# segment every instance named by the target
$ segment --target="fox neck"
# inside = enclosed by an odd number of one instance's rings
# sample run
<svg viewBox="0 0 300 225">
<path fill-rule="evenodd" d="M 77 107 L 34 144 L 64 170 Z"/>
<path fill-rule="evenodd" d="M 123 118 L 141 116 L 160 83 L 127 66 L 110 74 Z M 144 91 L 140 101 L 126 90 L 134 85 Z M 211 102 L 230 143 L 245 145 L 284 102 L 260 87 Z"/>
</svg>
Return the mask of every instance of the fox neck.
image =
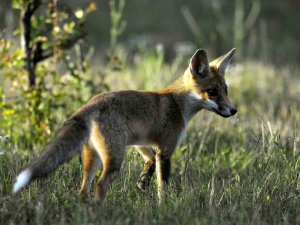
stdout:
<svg viewBox="0 0 300 225">
<path fill-rule="evenodd" d="M 165 88 L 159 91 L 162 94 L 171 94 L 173 97 L 176 103 L 179 107 L 186 125 L 187 125 L 191 118 L 204 107 L 205 102 L 201 99 L 201 97 L 194 92 L 194 91 L 189 88 L 191 86 L 187 84 L 186 73 L 174 82 L 169 85 Z"/>
</svg>

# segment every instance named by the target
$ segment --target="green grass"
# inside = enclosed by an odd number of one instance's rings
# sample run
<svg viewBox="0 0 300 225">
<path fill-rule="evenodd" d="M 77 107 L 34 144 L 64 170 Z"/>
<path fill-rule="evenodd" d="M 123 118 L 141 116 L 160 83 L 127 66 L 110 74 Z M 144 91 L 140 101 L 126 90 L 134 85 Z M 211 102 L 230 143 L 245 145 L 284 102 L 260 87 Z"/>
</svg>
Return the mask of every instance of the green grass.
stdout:
<svg viewBox="0 0 300 225">
<path fill-rule="evenodd" d="M 142 193 L 136 189 L 135 185 L 143 164 L 140 156 L 130 147 L 120 175 L 112 186 L 102 207 L 93 204 L 90 199 L 80 200 L 77 195 L 81 177 L 81 165 L 78 156 L 47 178 L 35 181 L 26 189 L 15 195 L 11 195 L 12 183 L 17 174 L 44 146 L 35 143 L 32 150 L 27 149 L 28 144 L 19 142 L 3 144 L 5 154 L 0 156 L 0 224 L 160 224 L 300 224 L 299 138 L 300 122 L 299 110 L 300 106 L 299 69 L 280 69 L 255 63 L 247 63 L 244 67 L 229 71 L 226 77 L 230 84 L 229 94 L 239 111 L 235 118 L 224 119 L 207 111 L 200 112 L 192 121 L 185 140 L 177 150 L 172 159 L 172 175 L 166 203 L 158 207 L 156 192 L 156 179 L 154 178 L 147 193 Z M 148 73 L 143 77 L 142 70 L 150 65 L 142 65 L 136 68 L 125 68 L 125 71 L 110 74 L 108 81 L 114 89 L 161 87 L 170 80 L 174 80 L 170 73 L 180 74 L 174 65 L 159 64 L 161 58 L 157 57 L 158 63 L 154 57 L 151 63 L 155 64 L 154 74 Z"/>
</svg>

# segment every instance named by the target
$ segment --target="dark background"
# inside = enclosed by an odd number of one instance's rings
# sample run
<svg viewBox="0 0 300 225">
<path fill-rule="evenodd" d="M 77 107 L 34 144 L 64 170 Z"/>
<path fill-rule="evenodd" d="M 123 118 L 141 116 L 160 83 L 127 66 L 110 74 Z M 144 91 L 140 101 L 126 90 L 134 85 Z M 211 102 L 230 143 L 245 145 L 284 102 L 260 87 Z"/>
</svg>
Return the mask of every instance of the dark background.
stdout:
<svg viewBox="0 0 300 225">
<path fill-rule="evenodd" d="M 176 44 L 183 42 L 210 50 L 214 55 L 218 55 L 233 47 L 239 48 L 239 57 L 257 60 L 262 60 L 278 64 L 282 63 L 289 64 L 298 63 L 300 58 L 300 1 L 292 0 L 280 0 L 276 1 L 268 0 L 245 1 L 241 0 L 229 0 L 225 1 L 215 0 L 191 0 L 187 1 L 173 0 L 155 1 L 143 0 L 131 0 L 126 2 L 123 18 L 127 23 L 126 31 L 121 35 L 120 40 L 126 48 L 130 48 L 135 45 L 141 42 L 151 46 L 161 42 L 164 45 L 167 59 L 170 59 L 176 48 Z M 88 17 L 87 26 L 89 34 L 86 41 L 100 51 L 106 49 L 109 43 L 109 29 L 110 25 L 109 6 L 108 1 L 95 1 L 99 9 Z M 14 30 L 18 22 L 18 10 L 11 10 L 11 1 L 7 0 L 2 0 L 0 4 L 0 26 L 1 30 L 6 29 L 5 35 L 11 35 L 11 31 Z M 78 7 L 85 6 L 92 1 L 86 0 L 72 0 L 65 2 L 74 8 Z M 257 16 L 254 16 L 254 21 L 250 27 L 246 25 L 246 21 L 253 5 L 256 4 L 256 10 Z M 238 44 L 234 39 L 234 35 L 241 32 L 244 37 Z M 194 22 L 194 28 L 188 21 L 187 16 Z"/>
</svg>

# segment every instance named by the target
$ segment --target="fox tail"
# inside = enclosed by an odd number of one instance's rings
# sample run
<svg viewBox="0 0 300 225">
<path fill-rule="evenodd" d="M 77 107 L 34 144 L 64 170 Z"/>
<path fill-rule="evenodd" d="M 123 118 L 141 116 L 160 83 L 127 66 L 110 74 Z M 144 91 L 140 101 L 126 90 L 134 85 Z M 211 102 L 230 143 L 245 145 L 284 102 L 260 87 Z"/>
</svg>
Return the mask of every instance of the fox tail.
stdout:
<svg viewBox="0 0 300 225">
<path fill-rule="evenodd" d="M 43 152 L 24 170 L 18 175 L 13 186 L 12 192 L 16 193 L 22 188 L 26 186 L 33 180 L 36 178 L 45 176 L 52 172 L 56 169 L 62 164 L 72 159 L 76 153 L 80 151 L 85 143 L 87 143 L 89 136 L 90 130 L 89 121 L 83 118 L 79 117 L 75 118 L 71 118 L 65 122 L 63 126 L 58 133 L 54 139 L 48 144 Z"/>
</svg>

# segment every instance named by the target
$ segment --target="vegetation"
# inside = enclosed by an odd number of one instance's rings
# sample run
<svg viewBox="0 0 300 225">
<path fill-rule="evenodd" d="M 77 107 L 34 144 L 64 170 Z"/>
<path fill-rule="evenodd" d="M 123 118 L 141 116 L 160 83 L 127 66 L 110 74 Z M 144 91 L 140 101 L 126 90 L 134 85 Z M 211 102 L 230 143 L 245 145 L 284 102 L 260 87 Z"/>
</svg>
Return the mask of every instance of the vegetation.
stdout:
<svg viewBox="0 0 300 225">
<path fill-rule="evenodd" d="M 147 193 L 141 193 L 135 185 L 143 165 L 143 161 L 133 147 L 129 147 L 120 175 L 112 186 L 102 207 L 93 204 L 90 197 L 80 201 L 78 194 L 81 178 L 81 163 L 79 157 L 64 165 L 47 178 L 36 181 L 17 195 L 11 195 L 12 183 L 18 173 L 41 151 L 67 117 L 94 94 L 104 91 L 126 89 L 160 89 L 182 74 L 194 49 L 186 49 L 186 54 L 178 55 L 170 61 L 165 59 L 164 46 L 160 45 L 152 48 L 143 45 L 138 47 L 134 55 L 129 54 L 127 47 L 118 44 L 118 38 L 125 27 L 122 17 L 124 5 L 119 5 L 114 1 L 115 28 L 111 28 L 112 39 L 109 52 L 115 61 L 108 60 L 96 65 L 91 64 L 92 51 L 79 44 L 74 45 L 69 51 L 61 50 L 60 61 L 45 60 L 36 67 L 36 83 L 33 88 L 28 85 L 28 74 L 24 68 L 25 54 L 15 40 L 1 37 L 0 44 L 0 178 L 0 224 L 170 224 L 300 224 L 300 199 L 299 162 L 300 156 L 299 143 L 300 117 L 299 110 L 300 82 L 298 66 L 279 66 L 275 64 L 264 64 L 257 61 L 245 61 L 241 64 L 234 62 L 226 75 L 229 86 L 229 96 L 238 108 L 238 114 L 233 118 L 225 119 L 207 111 L 200 112 L 191 122 L 185 140 L 176 151 L 172 159 L 172 174 L 166 204 L 159 207 L 157 201 L 155 175 Z"/>
</svg>

